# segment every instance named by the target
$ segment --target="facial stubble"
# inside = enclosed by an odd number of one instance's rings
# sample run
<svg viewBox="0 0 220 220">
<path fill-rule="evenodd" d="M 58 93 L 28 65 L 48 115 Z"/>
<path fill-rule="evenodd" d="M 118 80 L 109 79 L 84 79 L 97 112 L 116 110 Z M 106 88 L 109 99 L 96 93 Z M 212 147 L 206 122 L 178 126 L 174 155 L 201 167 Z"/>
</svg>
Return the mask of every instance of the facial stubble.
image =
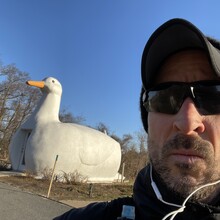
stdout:
<svg viewBox="0 0 220 220">
<path fill-rule="evenodd" d="M 179 134 L 164 144 L 160 150 L 159 146 L 149 137 L 148 140 L 149 157 L 154 169 L 166 186 L 176 194 L 181 197 L 185 198 L 196 189 L 200 186 L 214 181 L 220 179 L 220 173 L 217 168 L 217 163 L 214 158 L 214 149 L 211 143 L 198 137 L 194 137 Z M 202 159 L 202 163 L 191 163 L 175 162 L 171 168 L 170 163 L 170 152 L 175 151 L 173 150 L 186 149 L 192 150 L 200 155 Z M 202 201 L 206 200 L 208 198 L 218 189 L 219 185 L 214 185 L 216 186 L 207 187 L 200 190 L 192 196 L 191 200 Z M 174 175 L 173 170 L 178 171 L 178 175 Z M 193 178 L 196 181 L 192 181 Z"/>
</svg>

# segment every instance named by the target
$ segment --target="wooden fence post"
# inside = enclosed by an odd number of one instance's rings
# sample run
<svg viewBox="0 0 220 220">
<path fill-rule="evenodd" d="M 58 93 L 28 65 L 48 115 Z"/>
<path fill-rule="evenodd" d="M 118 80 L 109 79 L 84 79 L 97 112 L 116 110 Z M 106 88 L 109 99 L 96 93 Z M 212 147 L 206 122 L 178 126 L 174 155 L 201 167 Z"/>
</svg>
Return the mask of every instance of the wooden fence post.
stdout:
<svg viewBox="0 0 220 220">
<path fill-rule="evenodd" d="M 123 183 L 124 174 L 125 164 L 124 162 L 122 165 L 122 170 L 121 179 L 121 183 Z"/>
<path fill-rule="evenodd" d="M 48 191 L 47 198 L 49 198 L 50 193 L 53 181 L 55 170 L 56 164 L 58 159 L 58 155 L 57 155 L 55 160 L 53 168 L 52 175 L 49 187 Z"/>
</svg>

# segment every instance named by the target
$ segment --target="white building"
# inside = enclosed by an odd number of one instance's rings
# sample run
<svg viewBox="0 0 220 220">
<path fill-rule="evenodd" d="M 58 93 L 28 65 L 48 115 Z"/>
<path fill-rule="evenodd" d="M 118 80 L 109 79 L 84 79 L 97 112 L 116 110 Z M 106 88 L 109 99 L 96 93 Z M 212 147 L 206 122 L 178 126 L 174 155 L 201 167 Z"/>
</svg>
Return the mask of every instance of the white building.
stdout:
<svg viewBox="0 0 220 220">
<path fill-rule="evenodd" d="M 59 111 L 62 91 L 62 87 L 58 80 L 51 77 L 49 77 L 40 82 L 32 81 L 28 81 L 27 84 L 40 88 L 43 94 L 35 110 L 25 123 L 17 130 L 13 137 L 9 147 L 9 154 L 13 170 L 22 171 L 30 171 L 39 174 L 45 169 L 52 169 L 57 154 L 59 158 L 56 165 L 56 173 L 62 172 L 69 173 L 77 171 L 81 175 L 87 177 L 90 182 L 110 182 L 115 180 L 116 176 L 118 177 L 118 171 L 121 160 L 121 149 L 119 143 L 117 142 L 106 134 L 91 128 L 71 123 L 63 123 L 59 121 Z"/>
</svg>

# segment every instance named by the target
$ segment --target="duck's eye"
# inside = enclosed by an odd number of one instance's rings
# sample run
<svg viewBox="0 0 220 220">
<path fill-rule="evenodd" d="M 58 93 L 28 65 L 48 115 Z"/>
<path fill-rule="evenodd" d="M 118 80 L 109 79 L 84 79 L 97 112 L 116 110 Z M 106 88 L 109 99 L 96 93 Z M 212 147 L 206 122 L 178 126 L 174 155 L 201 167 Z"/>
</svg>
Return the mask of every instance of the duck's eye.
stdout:
<svg viewBox="0 0 220 220">
<path fill-rule="evenodd" d="M 55 83 L 55 80 L 52 80 L 52 83 Z"/>
</svg>

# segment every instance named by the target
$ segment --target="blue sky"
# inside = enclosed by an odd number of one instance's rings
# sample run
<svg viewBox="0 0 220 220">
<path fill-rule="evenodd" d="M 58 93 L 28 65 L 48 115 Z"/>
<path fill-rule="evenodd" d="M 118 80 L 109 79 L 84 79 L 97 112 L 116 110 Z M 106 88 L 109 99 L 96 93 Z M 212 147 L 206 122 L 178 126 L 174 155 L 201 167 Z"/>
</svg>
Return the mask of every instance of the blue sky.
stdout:
<svg viewBox="0 0 220 220">
<path fill-rule="evenodd" d="M 213 37 L 220 39 L 220 15 L 219 11 L 220 5 L 219 0 L 186 0 L 182 1 L 172 0 L 76 0 L 0 0 L 0 59 L 5 65 L 13 63 L 22 71 L 28 72 L 32 80 L 40 80 L 48 76 L 53 76 L 61 82 L 63 89 L 61 108 L 65 108 L 76 116 L 82 116 L 86 119 L 85 123 L 92 126 L 102 122 L 108 126 L 112 132 L 119 136 L 129 133 L 133 133 L 140 130 L 141 124 L 138 103 L 141 84 L 140 71 L 140 66 L 142 51 L 147 40 L 152 32 L 160 25 L 171 18 L 178 17 L 187 19 L 198 26 L 203 32 Z"/>
</svg>

